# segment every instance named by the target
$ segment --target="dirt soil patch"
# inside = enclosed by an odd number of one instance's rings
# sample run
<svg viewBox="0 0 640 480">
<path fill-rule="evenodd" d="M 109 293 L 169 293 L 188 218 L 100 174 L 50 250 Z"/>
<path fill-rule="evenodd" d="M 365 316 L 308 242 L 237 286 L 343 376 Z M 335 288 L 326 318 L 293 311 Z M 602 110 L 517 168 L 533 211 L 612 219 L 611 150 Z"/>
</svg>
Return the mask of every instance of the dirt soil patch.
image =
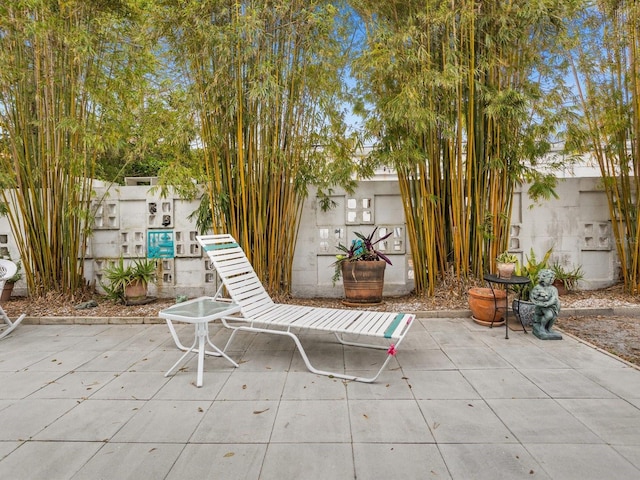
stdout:
<svg viewBox="0 0 640 480">
<path fill-rule="evenodd" d="M 640 318 L 629 316 L 583 316 L 559 317 L 557 327 L 602 349 L 640 367 Z"/>
<path fill-rule="evenodd" d="M 640 367 L 640 317 L 635 314 L 622 314 L 608 316 L 588 313 L 590 309 L 615 308 L 619 311 L 627 307 L 640 307 L 640 297 L 624 293 L 622 286 L 618 285 L 606 289 L 572 292 L 561 297 L 562 308 L 579 308 L 585 313 L 578 316 L 560 317 L 557 324 L 559 328 L 604 350 L 612 353 Z M 107 318 L 138 317 L 157 317 L 160 310 L 175 303 L 175 299 L 167 298 L 159 299 L 144 305 L 128 306 L 117 304 L 99 295 L 91 295 L 70 300 L 57 295 L 48 295 L 42 298 L 32 299 L 20 297 L 13 297 L 2 305 L 9 316 L 13 318 L 24 312 L 30 317 L 103 317 Z M 454 284 L 440 286 L 432 297 L 421 297 L 413 295 L 398 297 L 385 297 L 382 305 L 367 308 L 372 310 L 418 312 L 468 309 L 466 287 Z M 342 308 L 346 308 L 342 303 L 340 298 L 287 298 L 275 300 L 286 303 Z M 97 306 L 80 310 L 78 306 L 92 299 Z"/>
</svg>

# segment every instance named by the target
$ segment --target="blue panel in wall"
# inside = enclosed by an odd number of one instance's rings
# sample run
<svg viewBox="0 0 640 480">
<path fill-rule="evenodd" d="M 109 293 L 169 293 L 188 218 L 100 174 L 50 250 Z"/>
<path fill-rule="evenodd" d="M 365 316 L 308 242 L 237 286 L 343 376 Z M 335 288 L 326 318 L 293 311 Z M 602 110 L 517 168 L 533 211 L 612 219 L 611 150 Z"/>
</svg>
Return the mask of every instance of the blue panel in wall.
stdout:
<svg viewBox="0 0 640 480">
<path fill-rule="evenodd" d="M 173 230 L 151 230 L 147 232 L 147 258 L 175 258 L 174 238 L 174 234 Z"/>
</svg>

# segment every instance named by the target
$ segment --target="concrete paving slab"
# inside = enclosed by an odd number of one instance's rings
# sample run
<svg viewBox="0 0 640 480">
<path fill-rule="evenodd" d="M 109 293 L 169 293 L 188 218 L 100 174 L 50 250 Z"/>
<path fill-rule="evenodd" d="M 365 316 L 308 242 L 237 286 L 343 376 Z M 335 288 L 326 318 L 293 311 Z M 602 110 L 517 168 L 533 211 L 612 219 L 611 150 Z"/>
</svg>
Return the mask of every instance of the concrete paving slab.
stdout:
<svg viewBox="0 0 640 480">
<path fill-rule="evenodd" d="M 406 337 L 403 341 L 401 347 L 403 351 L 406 350 L 433 349 L 439 348 L 438 344 L 430 333 L 423 330 L 415 331 L 415 325 L 412 329 L 411 334 Z"/>
<path fill-rule="evenodd" d="M 65 399 L 75 399 L 79 400 L 89 398 L 110 382 L 116 378 L 116 374 L 112 372 L 104 371 L 95 372 L 95 371 L 84 372 L 80 371 L 72 371 L 47 384 L 47 385 L 31 394 L 28 398 L 52 399 L 56 398 Z"/>
<path fill-rule="evenodd" d="M 278 400 L 281 398 L 287 376 L 286 372 L 245 372 L 238 368 L 230 377 L 218 395 L 217 400 Z"/>
<path fill-rule="evenodd" d="M 344 358 L 345 372 L 350 375 L 354 371 L 369 371 L 375 374 L 380 368 L 387 358 L 386 349 L 372 349 L 357 347 L 344 347 Z M 397 357 L 392 357 L 386 368 L 393 370 L 399 367 Z"/>
<path fill-rule="evenodd" d="M 586 369 L 623 368 L 627 367 L 624 363 L 620 362 L 618 358 L 605 354 L 594 348 L 584 348 L 584 345 L 576 342 L 561 348 L 557 348 L 550 352 L 545 358 L 552 356 L 557 358 L 563 362 L 566 366 L 577 369 Z"/>
<path fill-rule="evenodd" d="M 120 374 L 97 392 L 92 395 L 93 399 L 104 399 L 125 400 L 129 399 L 142 400 L 148 400 L 152 398 L 168 380 L 168 379 L 156 372 L 131 372 L 127 371 Z"/>
<path fill-rule="evenodd" d="M 79 442 L 106 442 L 144 405 L 145 401 L 127 400 L 100 400 L 88 399 L 77 405 L 34 437 L 37 440 L 74 441 Z M 47 400 L 53 402 L 58 400 Z"/>
<path fill-rule="evenodd" d="M 627 400 L 640 399 L 640 381 L 638 375 L 640 370 L 625 365 L 625 368 L 600 368 L 596 369 L 588 368 L 580 369 L 580 372 L 616 395 Z"/>
<path fill-rule="evenodd" d="M 19 447 L 24 442 L 18 441 L 0 441 L 0 460 L 1 460 Z"/>
<path fill-rule="evenodd" d="M 112 350 L 109 349 L 101 351 L 103 352 L 74 370 L 79 371 L 106 372 L 121 372 L 129 370 L 136 364 L 146 358 L 145 354 L 135 350 Z"/>
<path fill-rule="evenodd" d="M 15 403 L 15 400 L 0 399 L 0 411 L 1 411 Z"/>
<path fill-rule="evenodd" d="M 446 443 L 487 443 L 491 444 L 516 443 L 517 439 L 505 426 L 495 412 L 482 400 L 470 399 L 466 400 L 422 400 L 418 402 L 421 410 L 434 438 L 439 444 Z"/>
<path fill-rule="evenodd" d="M 143 352 L 138 361 L 128 367 L 128 371 L 135 372 L 150 372 L 161 373 L 163 374 L 171 368 L 178 359 L 182 356 L 183 352 L 176 347 L 169 349 L 155 348 L 151 351 Z M 194 360 L 195 356 L 194 356 L 184 365 L 189 366 L 191 362 L 195 362 L 194 365 L 197 365 L 197 360 Z"/>
<path fill-rule="evenodd" d="M 48 356 L 54 353 L 54 351 L 44 351 L 40 350 L 20 352 L 18 356 L 14 350 L 5 350 L 0 352 L 0 372 L 14 372 L 28 368 L 32 365 L 39 362 Z"/>
<path fill-rule="evenodd" d="M 167 476 L 165 480 L 206 479 L 259 479 L 267 444 L 187 444 Z M 279 480 L 285 478 L 281 476 Z"/>
<path fill-rule="evenodd" d="M 417 371 L 405 370 L 405 375 L 411 387 L 411 391 L 416 399 L 480 399 L 479 394 L 460 372 L 456 370 L 434 371 Z"/>
<path fill-rule="evenodd" d="M 264 371 L 281 372 L 285 372 L 289 371 L 294 353 L 292 349 L 282 350 L 252 350 L 251 348 L 239 356 L 234 358 L 242 367 L 243 371 L 250 371 L 259 372 Z"/>
<path fill-rule="evenodd" d="M 351 386 L 357 382 L 350 383 L 344 382 L 340 379 L 314 375 L 309 375 L 308 372 L 297 372 L 293 371 L 288 373 L 282 395 L 282 400 L 338 400 L 345 399 L 347 395 L 347 385 L 349 388 L 349 392 L 352 392 Z"/>
<path fill-rule="evenodd" d="M 443 444 L 439 445 L 443 458 L 453 479 L 495 480 L 500 479 L 518 480 L 533 479 L 537 480 L 562 479 L 567 480 L 566 477 L 550 477 L 538 462 L 521 444 L 472 444 L 456 443 L 454 444 Z"/>
<path fill-rule="evenodd" d="M 0 440 L 14 440 L 14 441 L 31 439 L 77 405 L 77 402 L 71 399 L 26 399 L 17 401 L 10 406 L 0 411 Z"/>
<path fill-rule="evenodd" d="M 492 346 L 493 350 L 510 364 L 518 369 L 544 368 L 547 369 L 566 369 L 568 365 L 559 359 L 552 356 L 548 355 L 546 351 L 538 346 L 529 343 L 525 345 L 515 345 L 511 342 L 507 345 L 504 344 Z"/>
<path fill-rule="evenodd" d="M 441 347 L 484 347 L 481 337 L 477 335 L 473 332 L 468 330 L 457 331 L 456 335 L 452 335 L 450 331 L 439 331 L 431 332 L 431 334 L 436 343 Z"/>
<path fill-rule="evenodd" d="M 63 350 L 51 354 L 39 361 L 29 366 L 29 371 L 58 372 L 65 373 L 76 369 L 95 358 L 100 353 L 95 351 Z"/>
<path fill-rule="evenodd" d="M 439 349 L 434 349 L 416 350 L 402 349 L 398 351 L 396 358 L 404 370 L 431 370 L 456 369 L 455 365 L 445 352 Z"/>
<path fill-rule="evenodd" d="M 607 443 L 614 445 L 636 445 L 640 450 L 640 416 L 637 408 L 620 398 L 588 399 L 574 398 L 572 399 L 558 399 L 558 403 Z"/>
<path fill-rule="evenodd" d="M 443 346 L 442 350 L 452 361 L 455 366 L 461 370 L 483 368 L 481 369 L 492 368 L 499 369 L 512 367 L 501 357 L 494 351 L 485 346 L 461 347 Z"/>
<path fill-rule="evenodd" d="M 572 369 L 546 369 L 546 363 L 543 364 L 545 368 L 535 369 L 521 369 L 522 374 L 528 378 L 552 398 L 613 398 L 615 395 L 611 392 L 577 371 Z"/>
<path fill-rule="evenodd" d="M 268 443 L 271 437 L 274 423 L 278 411 L 279 401 L 251 400 L 236 401 L 232 400 L 213 402 L 195 431 L 190 441 L 197 443 L 213 443 L 230 444 L 253 443 Z"/>
<path fill-rule="evenodd" d="M 353 400 L 349 404 L 353 442 L 360 443 L 380 442 L 387 443 L 433 443 L 434 439 L 422 413 L 415 401 L 403 400 Z"/>
<path fill-rule="evenodd" d="M 354 466 L 352 448 L 349 443 L 335 444 L 292 444 L 269 444 L 260 476 L 260 480 L 302 479 L 309 480 L 345 479 L 354 478 Z"/>
<path fill-rule="evenodd" d="M 21 399 L 26 397 L 46 386 L 50 383 L 67 374 L 62 372 L 49 372 L 25 370 L 11 373 L 4 373 L 0 374 L 0 383 L 2 386 L 2 391 L 1 395 L 3 399 Z"/>
<path fill-rule="evenodd" d="M 304 401 L 288 400 L 282 400 L 279 406 L 270 441 L 274 443 L 350 443 L 351 436 L 348 405 L 346 399 L 343 400 L 308 400 Z"/>
<path fill-rule="evenodd" d="M 203 374 L 203 385 L 196 388 L 196 371 L 193 369 L 187 373 L 182 371 L 169 377 L 167 382 L 165 382 L 152 398 L 156 400 L 211 400 L 216 398 L 220 391 L 231 375 L 232 369 L 224 371 L 207 371 L 206 368 Z"/>
<path fill-rule="evenodd" d="M 640 470 L 640 448 L 636 445 L 613 445 L 612 447 L 638 469 Z"/>
<path fill-rule="evenodd" d="M 391 479 L 395 478 L 414 479 L 452 479 L 436 444 L 409 444 L 405 443 L 391 444 L 365 443 L 357 443 L 353 445 L 355 469 L 359 478 L 368 479 Z"/>
<path fill-rule="evenodd" d="M 125 425 L 112 437 L 111 441 L 123 443 L 132 442 L 143 442 L 150 443 L 157 439 L 161 438 L 170 443 L 186 443 L 204 417 L 205 413 L 211 405 L 211 401 L 152 400 L 145 403 Z"/>
<path fill-rule="evenodd" d="M 548 398 L 548 396 L 540 387 L 530 380 L 517 370 L 513 369 L 484 369 L 470 370 L 468 369 L 461 372 L 461 373 L 473 387 L 477 391 L 480 396 L 486 399 L 493 398 L 504 398 L 508 399 L 519 398 Z"/>
<path fill-rule="evenodd" d="M 162 443 L 110 443 L 104 445 L 70 480 L 107 480 L 116 479 L 120 480 L 151 479 L 165 478 L 185 446 L 181 443 L 172 444 Z"/>
<path fill-rule="evenodd" d="M 316 368 L 340 373 L 344 373 L 345 369 L 344 347 L 336 342 L 330 343 L 323 341 L 318 343 L 304 341 L 303 346 L 311 364 Z M 299 351 L 296 349 L 292 354 L 290 368 L 290 372 L 309 372 Z M 278 353 L 273 354 L 278 356 Z"/>
<path fill-rule="evenodd" d="M 555 444 L 526 444 L 526 448 L 552 479 L 577 480 L 600 480 L 606 478 L 621 480 L 635 480 L 640 478 L 640 470 L 632 464 L 623 456 L 610 446 L 602 444 L 569 444 L 563 443 Z"/>
<path fill-rule="evenodd" d="M 573 338 L 548 343 L 514 330 L 505 341 L 503 328 L 488 329 L 463 318 L 420 318 L 388 369 L 371 385 L 310 374 L 293 348 L 276 337 L 242 333 L 230 353 L 234 358 L 250 360 L 235 368 L 217 358 L 206 357 L 203 387 L 195 387 L 195 358 L 168 379 L 163 374 L 181 356 L 164 324 L 110 325 L 25 325 L 0 343 L 0 478 L 75 480 L 82 478 L 239 478 L 263 480 L 387 478 L 401 474 L 406 478 L 496 479 L 640 478 L 640 446 L 636 431 L 640 431 L 640 370 Z M 369 375 L 384 357 L 384 352 L 338 345 L 330 335 L 302 334 L 302 340 L 315 363 Z M 185 344 L 193 338 L 193 327 L 181 324 L 178 329 Z M 230 332 L 213 327 L 216 344 L 223 346 Z M 547 361 L 544 368 L 535 364 L 537 360 Z"/>
<path fill-rule="evenodd" d="M 398 368 L 396 369 L 386 369 L 380 375 L 377 381 L 372 383 L 352 382 L 345 382 L 348 398 L 352 400 L 411 400 L 415 399 L 412 387 L 404 370 Z M 372 371 L 353 371 L 352 374 L 362 376 L 372 376 Z"/>
<path fill-rule="evenodd" d="M 602 443 L 604 439 L 600 438 L 564 408 L 554 399 L 485 399 L 490 407 L 521 443 Z"/>
<path fill-rule="evenodd" d="M 26 442 L 0 461 L 0 478 L 7 479 L 71 479 L 80 469 L 104 444 L 96 442 L 76 442 L 55 441 L 51 442 Z"/>
</svg>

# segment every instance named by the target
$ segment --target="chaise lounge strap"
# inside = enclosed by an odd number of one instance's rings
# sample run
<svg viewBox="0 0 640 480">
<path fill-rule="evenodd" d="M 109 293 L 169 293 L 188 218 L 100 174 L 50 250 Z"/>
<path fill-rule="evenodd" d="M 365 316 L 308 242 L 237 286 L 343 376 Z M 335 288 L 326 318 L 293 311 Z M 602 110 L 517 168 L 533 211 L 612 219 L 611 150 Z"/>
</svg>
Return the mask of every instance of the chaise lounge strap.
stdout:
<svg viewBox="0 0 640 480">
<path fill-rule="evenodd" d="M 401 313 L 397 315 L 393 321 L 384 332 L 384 337 L 388 339 L 392 338 L 394 331 L 405 316 L 406 315 Z"/>
</svg>

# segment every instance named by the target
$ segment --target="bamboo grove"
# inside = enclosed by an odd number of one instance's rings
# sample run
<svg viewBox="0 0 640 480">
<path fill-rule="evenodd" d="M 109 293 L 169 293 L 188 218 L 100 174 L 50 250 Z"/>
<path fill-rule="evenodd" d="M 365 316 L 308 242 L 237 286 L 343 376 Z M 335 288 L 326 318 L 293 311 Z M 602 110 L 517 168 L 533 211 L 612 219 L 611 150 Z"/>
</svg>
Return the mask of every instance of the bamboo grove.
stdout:
<svg viewBox="0 0 640 480">
<path fill-rule="evenodd" d="M 320 0 L 17 0 L 0 4 L 0 182 L 3 212 L 7 212 L 32 295 L 56 290 L 72 293 L 83 284 L 83 257 L 89 232 L 92 179 L 123 164 L 146 148 L 155 148 L 172 167 L 159 174 L 168 182 L 193 185 L 191 179 L 204 180 L 204 202 L 214 230 L 232 233 L 240 242 L 270 292 L 289 293 L 301 207 L 312 186 L 317 187 L 319 205 L 329 206 L 331 189 L 338 184 L 350 192 L 358 175 L 371 174 L 371 163 L 351 161 L 360 138 L 348 131 L 344 113 L 354 105 L 365 114 L 366 124 L 361 133 L 375 141 L 375 155 L 368 159 L 394 166 L 398 173 L 418 293 L 430 293 L 443 275 L 482 277 L 500 251 L 508 249 L 514 186 L 525 181 L 533 198 L 554 196 L 554 176 L 540 167 L 540 159 L 548 155 L 551 141 L 566 140 L 572 151 L 592 152 L 599 163 L 608 197 L 623 277 L 629 290 L 637 292 L 640 273 L 637 169 L 640 120 L 638 2 L 619 0 L 510 0 L 490 3 L 473 0 L 361 0 L 357 2 Z M 571 60 L 581 94 L 575 110 L 566 80 Z M 153 104 L 161 113 L 157 128 L 143 114 Z M 152 80 L 162 84 L 169 101 L 154 95 Z"/>
<path fill-rule="evenodd" d="M 369 126 L 379 133 L 378 154 L 382 161 L 397 167 L 416 275 L 416 291 L 431 293 L 438 279 L 452 270 L 457 277 L 481 276 L 499 252 L 507 249 L 514 184 L 527 180 L 533 182 L 533 194 L 545 197 L 553 194 L 554 179 L 547 175 L 539 175 L 535 168 L 537 160 L 549 150 L 549 138 L 560 118 L 561 62 L 555 45 L 563 35 L 562 17 L 568 14 L 568 2 L 481 2 L 463 0 L 450 2 L 432 1 L 391 3 L 366 2 L 359 9 L 369 21 L 369 42 L 360 60 L 360 75 L 375 107 Z M 543 94 L 543 82 L 554 84 Z"/>
<path fill-rule="evenodd" d="M 72 293 L 84 285 L 82 260 L 89 231 L 89 210 L 96 159 L 109 141 L 116 142 L 130 134 L 118 135 L 117 131 L 126 125 L 127 112 L 133 107 L 126 99 L 140 78 L 136 69 L 137 61 L 144 55 L 137 37 L 141 24 L 137 22 L 135 2 L 101 2 L 29 0 L 5 2 L 0 6 L 0 146 L 1 195 L 18 247 L 30 295 L 37 295 L 52 291 Z"/>
<path fill-rule="evenodd" d="M 583 152 L 592 153 L 599 166 L 608 201 L 612 230 L 620 263 L 620 275 L 628 292 L 640 293 L 640 223 L 637 215 L 640 210 L 640 179 L 638 175 L 640 148 L 640 5 L 634 1 L 603 1 L 597 4 L 597 8 L 588 9 L 576 22 L 575 28 L 593 40 L 587 43 L 577 42 L 573 50 L 574 70 L 584 122 L 575 127 L 572 146 Z"/>
<path fill-rule="evenodd" d="M 323 184 L 322 178 L 342 179 L 345 186 L 351 184 L 353 142 L 345 133 L 340 102 L 344 101 L 342 73 L 346 64 L 344 32 L 336 21 L 339 15 L 332 2 L 292 0 L 260 1 L 199 1 L 183 1 L 179 12 L 167 2 L 167 21 L 171 28 L 168 36 L 172 48 L 183 66 L 194 95 L 204 149 L 209 202 L 213 212 L 213 230 L 229 232 L 241 243 L 266 287 L 272 292 L 289 292 L 292 264 L 302 203 L 307 194 L 308 184 Z"/>
</svg>

